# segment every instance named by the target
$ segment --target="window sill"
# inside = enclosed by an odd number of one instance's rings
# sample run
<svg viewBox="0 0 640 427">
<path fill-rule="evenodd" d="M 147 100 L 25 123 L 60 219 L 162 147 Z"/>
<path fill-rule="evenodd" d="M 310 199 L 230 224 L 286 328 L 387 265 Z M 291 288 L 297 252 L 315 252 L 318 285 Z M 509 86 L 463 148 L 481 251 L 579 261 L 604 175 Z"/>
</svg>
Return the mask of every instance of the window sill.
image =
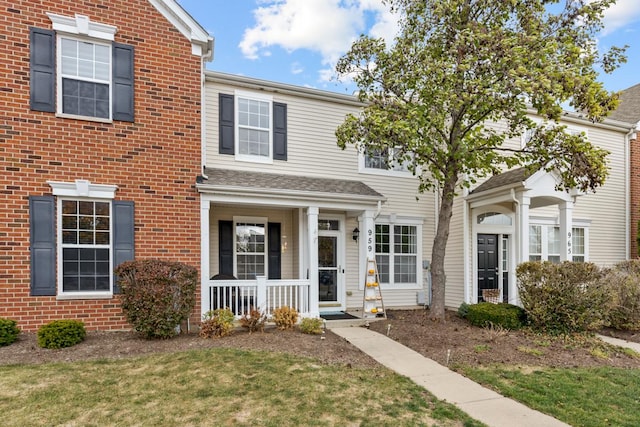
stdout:
<svg viewBox="0 0 640 427">
<path fill-rule="evenodd" d="M 273 164 L 273 160 L 274 159 L 260 156 L 236 155 L 235 158 L 236 161 L 263 164 Z"/>
<path fill-rule="evenodd" d="M 410 178 L 416 178 L 411 172 L 407 171 L 385 170 L 381 169 L 367 168 L 361 168 L 359 171 L 360 174 L 371 175 L 385 176 L 389 177 Z"/>
<path fill-rule="evenodd" d="M 109 124 L 110 124 L 114 123 L 112 119 L 108 119 L 86 116 L 76 115 L 60 113 L 56 113 L 56 117 L 76 120 L 80 120 L 94 122 Z"/>
<path fill-rule="evenodd" d="M 411 283 L 402 283 L 396 284 L 384 283 L 380 282 L 379 286 L 382 291 L 387 291 L 394 290 L 392 291 L 413 290 L 423 290 L 424 288 L 423 284 Z M 360 285 L 360 289 L 362 290 L 364 289 L 364 285 Z"/>
<path fill-rule="evenodd" d="M 115 296 L 110 292 L 96 292 L 94 293 L 70 293 L 58 294 L 56 297 L 57 300 L 92 300 L 111 299 Z"/>
</svg>

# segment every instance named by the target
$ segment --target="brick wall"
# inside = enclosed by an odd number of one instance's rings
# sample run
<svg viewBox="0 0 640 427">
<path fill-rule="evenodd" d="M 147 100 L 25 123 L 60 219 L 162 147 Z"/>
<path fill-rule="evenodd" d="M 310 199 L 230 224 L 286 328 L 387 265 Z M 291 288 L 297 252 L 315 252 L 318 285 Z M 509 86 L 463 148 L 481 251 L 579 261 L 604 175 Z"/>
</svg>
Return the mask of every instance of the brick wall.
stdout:
<svg viewBox="0 0 640 427">
<path fill-rule="evenodd" d="M 33 297 L 29 296 L 30 276 L 28 196 L 52 194 L 47 180 L 72 182 L 77 179 L 85 179 L 97 184 L 117 184 L 116 199 L 135 201 L 136 258 L 158 258 L 182 261 L 198 267 L 200 255 L 199 198 L 194 186 L 196 177 L 200 171 L 200 58 L 191 54 L 191 44 L 147 0 L 51 0 L 0 1 L 0 235 L 0 317 L 14 318 L 24 331 L 34 330 L 47 321 L 63 318 L 81 319 L 89 329 L 111 330 L 129 328 L 121 314 L 118 299 L 60 301 L 53 297 Z M 52 113 L 33 112 L 29 107 L 29 27 L 53 28 L 46 12 L 69 16 L 86 15 L 93 21 L 118 26 L 114 41 L 135 46 L 135 123 L 115 121 L 111 124 L 59 118 Z M 193 319 L 200 318 L 198 306 Z"/>
<path fill-rule="evenodd" d="M 630 168 L 630 217 L 631 222 L 630 227 L 631 233 L 630 246 L 630 257 L 633 259 L 638 258 L 638 243 L 637 239 L 638 235 L 638 223 L 640 220 L 640 140 L 638 139 L 636 133 L 636 138 L 630 141 L 630 159 L 631 163 Z"/>
</svg>

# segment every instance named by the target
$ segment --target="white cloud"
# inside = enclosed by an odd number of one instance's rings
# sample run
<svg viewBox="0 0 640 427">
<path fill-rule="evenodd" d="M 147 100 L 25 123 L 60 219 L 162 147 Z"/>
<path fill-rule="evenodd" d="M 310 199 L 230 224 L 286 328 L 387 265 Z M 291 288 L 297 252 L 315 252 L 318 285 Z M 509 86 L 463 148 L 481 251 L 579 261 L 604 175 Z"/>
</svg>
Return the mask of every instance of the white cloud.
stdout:
<svg viewBox="0 0 640 427">
<path fill-rule="evenodd" d="M 258 8 L 254 10 L 255 26 L 246 29 L 239 46 L 246 58 L 255 59 L 263 55 L 269 47 L 278 46 L 288 51 L 294 51 L 298 49 L 306 49 L 320 53 L 324 65 L 333 67 L 339 58 L 348 50 L 352 43 L 359 35 L 367 30 L 366 26 L 370 25 L 370 34 L 376 37 L 383 37 L 388 40 L 392 39 L 397 27 L 396 21 L 380 0 L 260 0 Z M 373 22 L 367 23 L 367 18 L 373 18 Z"/>
<path fill-rule="evenodd" d="M 302 73 L 304 70 L 304 68 L 301 63 L 297 62 L 292 63 L 291 66 L 291 73 L 295 75 L 298 74 Z"/>
<path fill-rule="evenodd" d="M 621 28 L 635 21 L 640 20 L 640 1 L 636 0 L 617 0 L 617 2 L 608 9 L 605 13 L 603 21 L 604 25 L 604 28 L 602 32 L 602 37 L 612 33 Z"/>
</svg>

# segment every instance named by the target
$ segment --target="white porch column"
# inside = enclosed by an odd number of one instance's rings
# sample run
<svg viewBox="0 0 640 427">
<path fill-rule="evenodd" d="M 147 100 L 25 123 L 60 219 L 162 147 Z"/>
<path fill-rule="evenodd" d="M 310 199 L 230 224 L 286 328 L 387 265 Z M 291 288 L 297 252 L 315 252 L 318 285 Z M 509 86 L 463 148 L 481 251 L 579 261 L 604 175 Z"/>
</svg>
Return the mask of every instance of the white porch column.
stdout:
<svg viewBox="0 0 640 427">
<path fill-rule="evenodd" d="M 200 262 L 201 280 L 201 315 L 203 315 L 210 309 L 209 292 L 210 264 L 210 224 L 209 220 L 210 208 L 210 201 L 205 199 L 201 194 L 201 227 L 201 258 Z"/>
<path fill-rule="evenodd" d="M 365 273 L 367 267 L 366 263 L 368 259 L 375 259 L 375 225 L 374 218 L 376 213 L 372 210 L 366 210 L 360 218 L 359 226 L 360 232 L 359 243 L 359 263 L 358 267 L 359 275 L 359 289 L 364 289 Z"/>
<path fill-rule="evenodd" d="M 318 207 L 308 207 L 307 212 L 308 250 L 309 258 L 309 276 L 310 290 L 309 313 L 311 317 L 319 317 L 319 288 L 318 279 L 319 275 L 318 266 L 318 219 L 319 211 Z"/>
<path fill-rule="evenodd" d="M 560 222 L 560 261 L 571 261 L 573 252 L 572 245 L 572 221 L 573 201 L 566 201 L 559 204 Z"/>
<path fill-rule="evenodd" d="M 529 259 L 529 216 L 530 198 L 523 196 L 519 204 L 518 227 L 517 239 L 518 243 L 518 257 L 517 264 L 528 261 Z"/>
</svg>

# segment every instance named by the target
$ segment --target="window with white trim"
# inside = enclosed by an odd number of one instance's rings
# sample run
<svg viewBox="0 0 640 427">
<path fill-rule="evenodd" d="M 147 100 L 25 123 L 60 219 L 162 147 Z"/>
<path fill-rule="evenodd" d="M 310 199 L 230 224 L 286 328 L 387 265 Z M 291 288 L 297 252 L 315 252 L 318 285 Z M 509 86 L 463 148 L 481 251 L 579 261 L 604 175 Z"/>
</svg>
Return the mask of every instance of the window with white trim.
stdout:
<svg viewBox="0 0 640 427">
<path fill-rule="evenodd" d="M 541 225 L 535 224 L 529 226 L 529 261 L 549 261 L 555 263 L 559 263 L 561 259 L 560 254 L 561 250 L 560 231 L 560 226 L 547 224 Z M 586 227 L 572 227 L 572 241 L 571 246 L 572 260 L 575 262 L 582 262 L 586 261 Z"/>
<path fill-rule="evenodd" d="M 59 67 L 58 80 L 60 113 L 76 116 L 85 116 L 106 119 L 111 119 L 111 60 L 112 56 L 111 45 L 65 36 L 58 36 Z"/>
<path fill-rule="evenodd" d="M 254 221 L 239 221 L 235 223 L 235 237 L 236 241 L 235 250 L 236 263 L 235 261 L 236 271 L 235 276 L 241 280 L 253 280 L 258 276 L 266 276 L 266 259 L 267 255 L 266 244 L 266 222 Z"/>
<path fill-rule="evenodd" d="M 414 225 L 376 224 L 375 229 L 376 242 L 375 249 L 379 276 L 382 283 L 400 285 L 413 284 L 417 284 L 419 275 L 418 266 L 419 244 L 419 227 Z"/>
<path fill-rule="evenodd" d="M 266 100 L 254 99 L 237 96 L 238 128 L 238 154 L 244 156 L 257 156 L 267 158 L 271 158 L 271 103 Z"/>
<path fill-rule="evenodd" d="M 62 293 L 82 293 L 111 292 L 111 277 L 112 273 L 111 254 L 111 201 L 75 199 L 61 199 L 59 201 L 59 240 L 61 244 L 62 258 L 61 262 L 62 272 Z"/>
<path fill-rule="evenodd" d="M 409 168 L 409 161 L 406 160 L 398 161 L 399 148 L 385 148 L 381 149 L 370 149 L 360 155 L 361 159 L 361 172 L 368 173 L 378 173 L 396 175 L 411 175 Z"/>
</svg>

